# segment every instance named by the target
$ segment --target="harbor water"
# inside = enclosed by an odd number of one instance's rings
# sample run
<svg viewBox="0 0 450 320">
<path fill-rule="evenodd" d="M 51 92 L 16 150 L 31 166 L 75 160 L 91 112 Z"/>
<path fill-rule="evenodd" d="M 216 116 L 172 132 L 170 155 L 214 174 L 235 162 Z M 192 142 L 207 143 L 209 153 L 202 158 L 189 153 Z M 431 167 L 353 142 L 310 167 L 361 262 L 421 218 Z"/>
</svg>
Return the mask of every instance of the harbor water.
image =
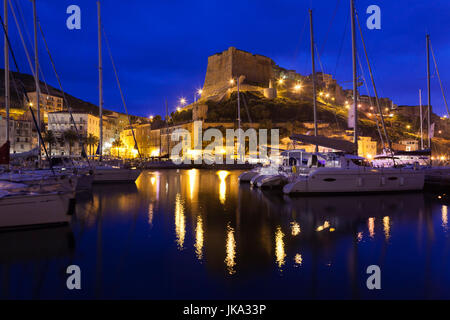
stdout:
<svg viewBox="0 0 450 320">
<path fill-rule="evenodd" d="M 417 299 L 450 298 L 450 234 L 448 222 L 448 195 L 444 193 L 400 193 L 392 194 L 291 197 L 285 196 L 278 190 L 259 190 L 238 183 L 239 171 L 192 170 L 178 170 L 144 171 L 134 184 L 95 185 L 91 193 L 78 194 L 75 214 L 70 225 L 52 228 L 4 232 L 0 233 L 0 298 L 5 299 L 247 299 Z M 69 265 L 78 265 L 81 271 L 81 290 L 68 290 L 66 283 L 69 276 L 66 271 Z M 368 277 L 367 268 L 372 265 L 380 266 L 381 290 L 369 290 L 366 284 Z"/>
</svg>

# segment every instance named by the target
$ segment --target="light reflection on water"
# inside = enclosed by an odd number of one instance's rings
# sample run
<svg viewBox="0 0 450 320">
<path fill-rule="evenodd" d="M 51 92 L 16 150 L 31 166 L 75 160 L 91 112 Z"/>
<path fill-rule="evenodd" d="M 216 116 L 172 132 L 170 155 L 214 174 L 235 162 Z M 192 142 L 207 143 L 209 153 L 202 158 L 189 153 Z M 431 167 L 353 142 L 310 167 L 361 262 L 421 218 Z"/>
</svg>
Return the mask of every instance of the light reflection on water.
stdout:
<svg viewBox="0 0 450 320">
<path fill-rule="evenodd" d="M 238 171 L 194 170 L 145 171 L 134 185 L 117 185 L 95 186 L 92 195 L 83 195 L 77 201 L 77 213 L 71 226 L 54 232 L 0 234 L 1 297 L 44 298 L 237 298 L 450 298 L 450 283 L 448 250 L 450 246 L 447 211 L 448 199 L 421 193 L 405 194 L 345 196 L 287 197 L 276 191 L 263 191 L 238 185 Z M 83 292 L 77 296 L 64 289 L 65 279 L 64 269 L 70 264 L 80 264 L 86 280 Z M 382 293 L 369 292 L 365 287 L 366 267 L 372 264 L 380 265 L 383 274 Z M 30 234 L 33 240 L 30 248 Z"/>
</svg>

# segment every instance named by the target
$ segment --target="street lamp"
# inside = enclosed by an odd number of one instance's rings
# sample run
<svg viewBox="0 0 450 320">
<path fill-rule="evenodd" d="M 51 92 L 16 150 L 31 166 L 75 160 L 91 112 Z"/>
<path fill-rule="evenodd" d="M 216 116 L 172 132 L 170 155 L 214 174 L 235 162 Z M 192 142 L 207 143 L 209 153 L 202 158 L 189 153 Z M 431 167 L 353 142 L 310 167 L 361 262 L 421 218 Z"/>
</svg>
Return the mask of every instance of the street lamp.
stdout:
<svg viewBox="0 0 450 320">
<path fill-rule="evenodd" d="M 181 106 L 185 106 L 183 105 L 186 104 L 186 99 L 184 98 L 180 98 L 180 102 Z"/>
</svg>

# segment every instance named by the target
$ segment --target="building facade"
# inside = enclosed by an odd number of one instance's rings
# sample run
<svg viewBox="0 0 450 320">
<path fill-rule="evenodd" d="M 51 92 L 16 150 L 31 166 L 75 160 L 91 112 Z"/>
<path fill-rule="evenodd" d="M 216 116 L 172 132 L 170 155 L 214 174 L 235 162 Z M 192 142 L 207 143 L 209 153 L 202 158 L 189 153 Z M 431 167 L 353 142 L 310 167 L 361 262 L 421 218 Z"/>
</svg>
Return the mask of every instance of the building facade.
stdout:
<svg viewBox="0 0 450 320">
<path fill-rule="evenodd" d="M 78 132 L 83 141 L 66 141 L 65 136 L 65 132 L 70 131 L 75 131 L 74 123 L 71 120 L 70 113 L 66 112 L 53 112 L 48 114 L 48 130 L 52 131 L 57 139 L 57 143 L 52 146 L 52 155 L 59 155 L 63 156 L 70 155 L 81 155 L 82 147 L 82 142 L 91 134 L 98 138 L 100 137 L 99 118 L 90 114 L 84 113 L 72 113 Z M 96 150 L 97 145 L 94 146 L 86 149 Z"/>
</svg>

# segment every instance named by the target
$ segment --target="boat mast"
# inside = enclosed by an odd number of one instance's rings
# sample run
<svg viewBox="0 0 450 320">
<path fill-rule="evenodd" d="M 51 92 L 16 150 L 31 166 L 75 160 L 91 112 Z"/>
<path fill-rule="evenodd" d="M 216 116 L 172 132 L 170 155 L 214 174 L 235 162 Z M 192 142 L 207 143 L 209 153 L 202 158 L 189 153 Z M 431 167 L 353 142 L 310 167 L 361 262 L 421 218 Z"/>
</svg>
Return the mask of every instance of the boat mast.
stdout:
<svg viewBox="0 0 450 320">
<path fill-rule="evenodd" d="M 314 44 L 313 22 L 312 10 L 310 8 L 309 12 L 310 22 L 310 33 L 311 51 L 312 73 L 312 93 L 313 105 L 314 127 L 314 136 L 317 136 L 318 132 L 317 125 L 317 116 L 316 95 L 316 82 L 315 65 Z M 318 152 L 318 145 L 316 144 L 315 148 L 315 152 Z"/>
<path fill-rule="evenodd" d="M 421 146 L 421 150 L 425 149 L 424 148 L 423 131 L 423 118 L 422 101 L 422 92 L 420 88 L 419 91 L 419 104 L 420 122 L 420 128 Z"/>
<path fill-rule="evenodd" d="M 431 97 L 430 76 L 430 45 L 429 47 L 430 42 L 430 38 L 428 34 L 426 36 L 427 62 L 427 88 L 428 96 L 427 117 L 427 121 L 428 135 L 427 133 L 428 141 L 428 147 L 431 151 L 431 103 Z"/>
<path fill-rule="evenodd" d="M 102 62 L 102 51 L 101 22 L 100 1 L 97 1 L 98 15 L 98 60 L 99 82 L 99 136 L 100 134 L 99 141 L 99 148 L 98 146 L 100 161 L 102 158 L 103 136 L 103 119 L 102 115 L 103 111 L 103 85 Z"/>
<path fill-rule="evenodd" d="M 8 0 L 4 0 L 4 25 L 5 29 L 4 42 L 4 61 L 5 69 L 4 73 L 5 89 L 5 98 L 6 120 L 6 141 L 9 141 L 10 137 L 10 98 L 9 94 L 10 92 L 9 85 L 10 85 L 9 80 L 9 58 L 8 35 Z"/>
<path fill-rule="evenodd" d="M 37 21 L 36 4 L 36 0 L 32 0 L 33 6 L 34 29 L 34 51 L 35 57 L 34 58 L 35 65 L 35 81 L 36 93 L 37 115 L 37 128 L 40 133 L 41 128 L 40 105 L 40 97 L 39 74 L 39 70 L 38 51 L 37 28 Z M 38 155 L 39 167 L 41 167 L 41 161 L 42 163 L 41 154 L 41 141 L 38 137 Z"/>
<path fill-rule="evenodd" d="M 357 102 L 358 98 L 357 85 L 357 65 L 356 38 L 355 17 L 355 13 L 354 0 L 350 0 L 351 20 L 352 45 L 352 58 L 353 80 L 353 93 L 354 127 L 354 136 L 355 152 L 358 156 L 358 124 L 357 126 L 358 121 Z"/>
</svg>

